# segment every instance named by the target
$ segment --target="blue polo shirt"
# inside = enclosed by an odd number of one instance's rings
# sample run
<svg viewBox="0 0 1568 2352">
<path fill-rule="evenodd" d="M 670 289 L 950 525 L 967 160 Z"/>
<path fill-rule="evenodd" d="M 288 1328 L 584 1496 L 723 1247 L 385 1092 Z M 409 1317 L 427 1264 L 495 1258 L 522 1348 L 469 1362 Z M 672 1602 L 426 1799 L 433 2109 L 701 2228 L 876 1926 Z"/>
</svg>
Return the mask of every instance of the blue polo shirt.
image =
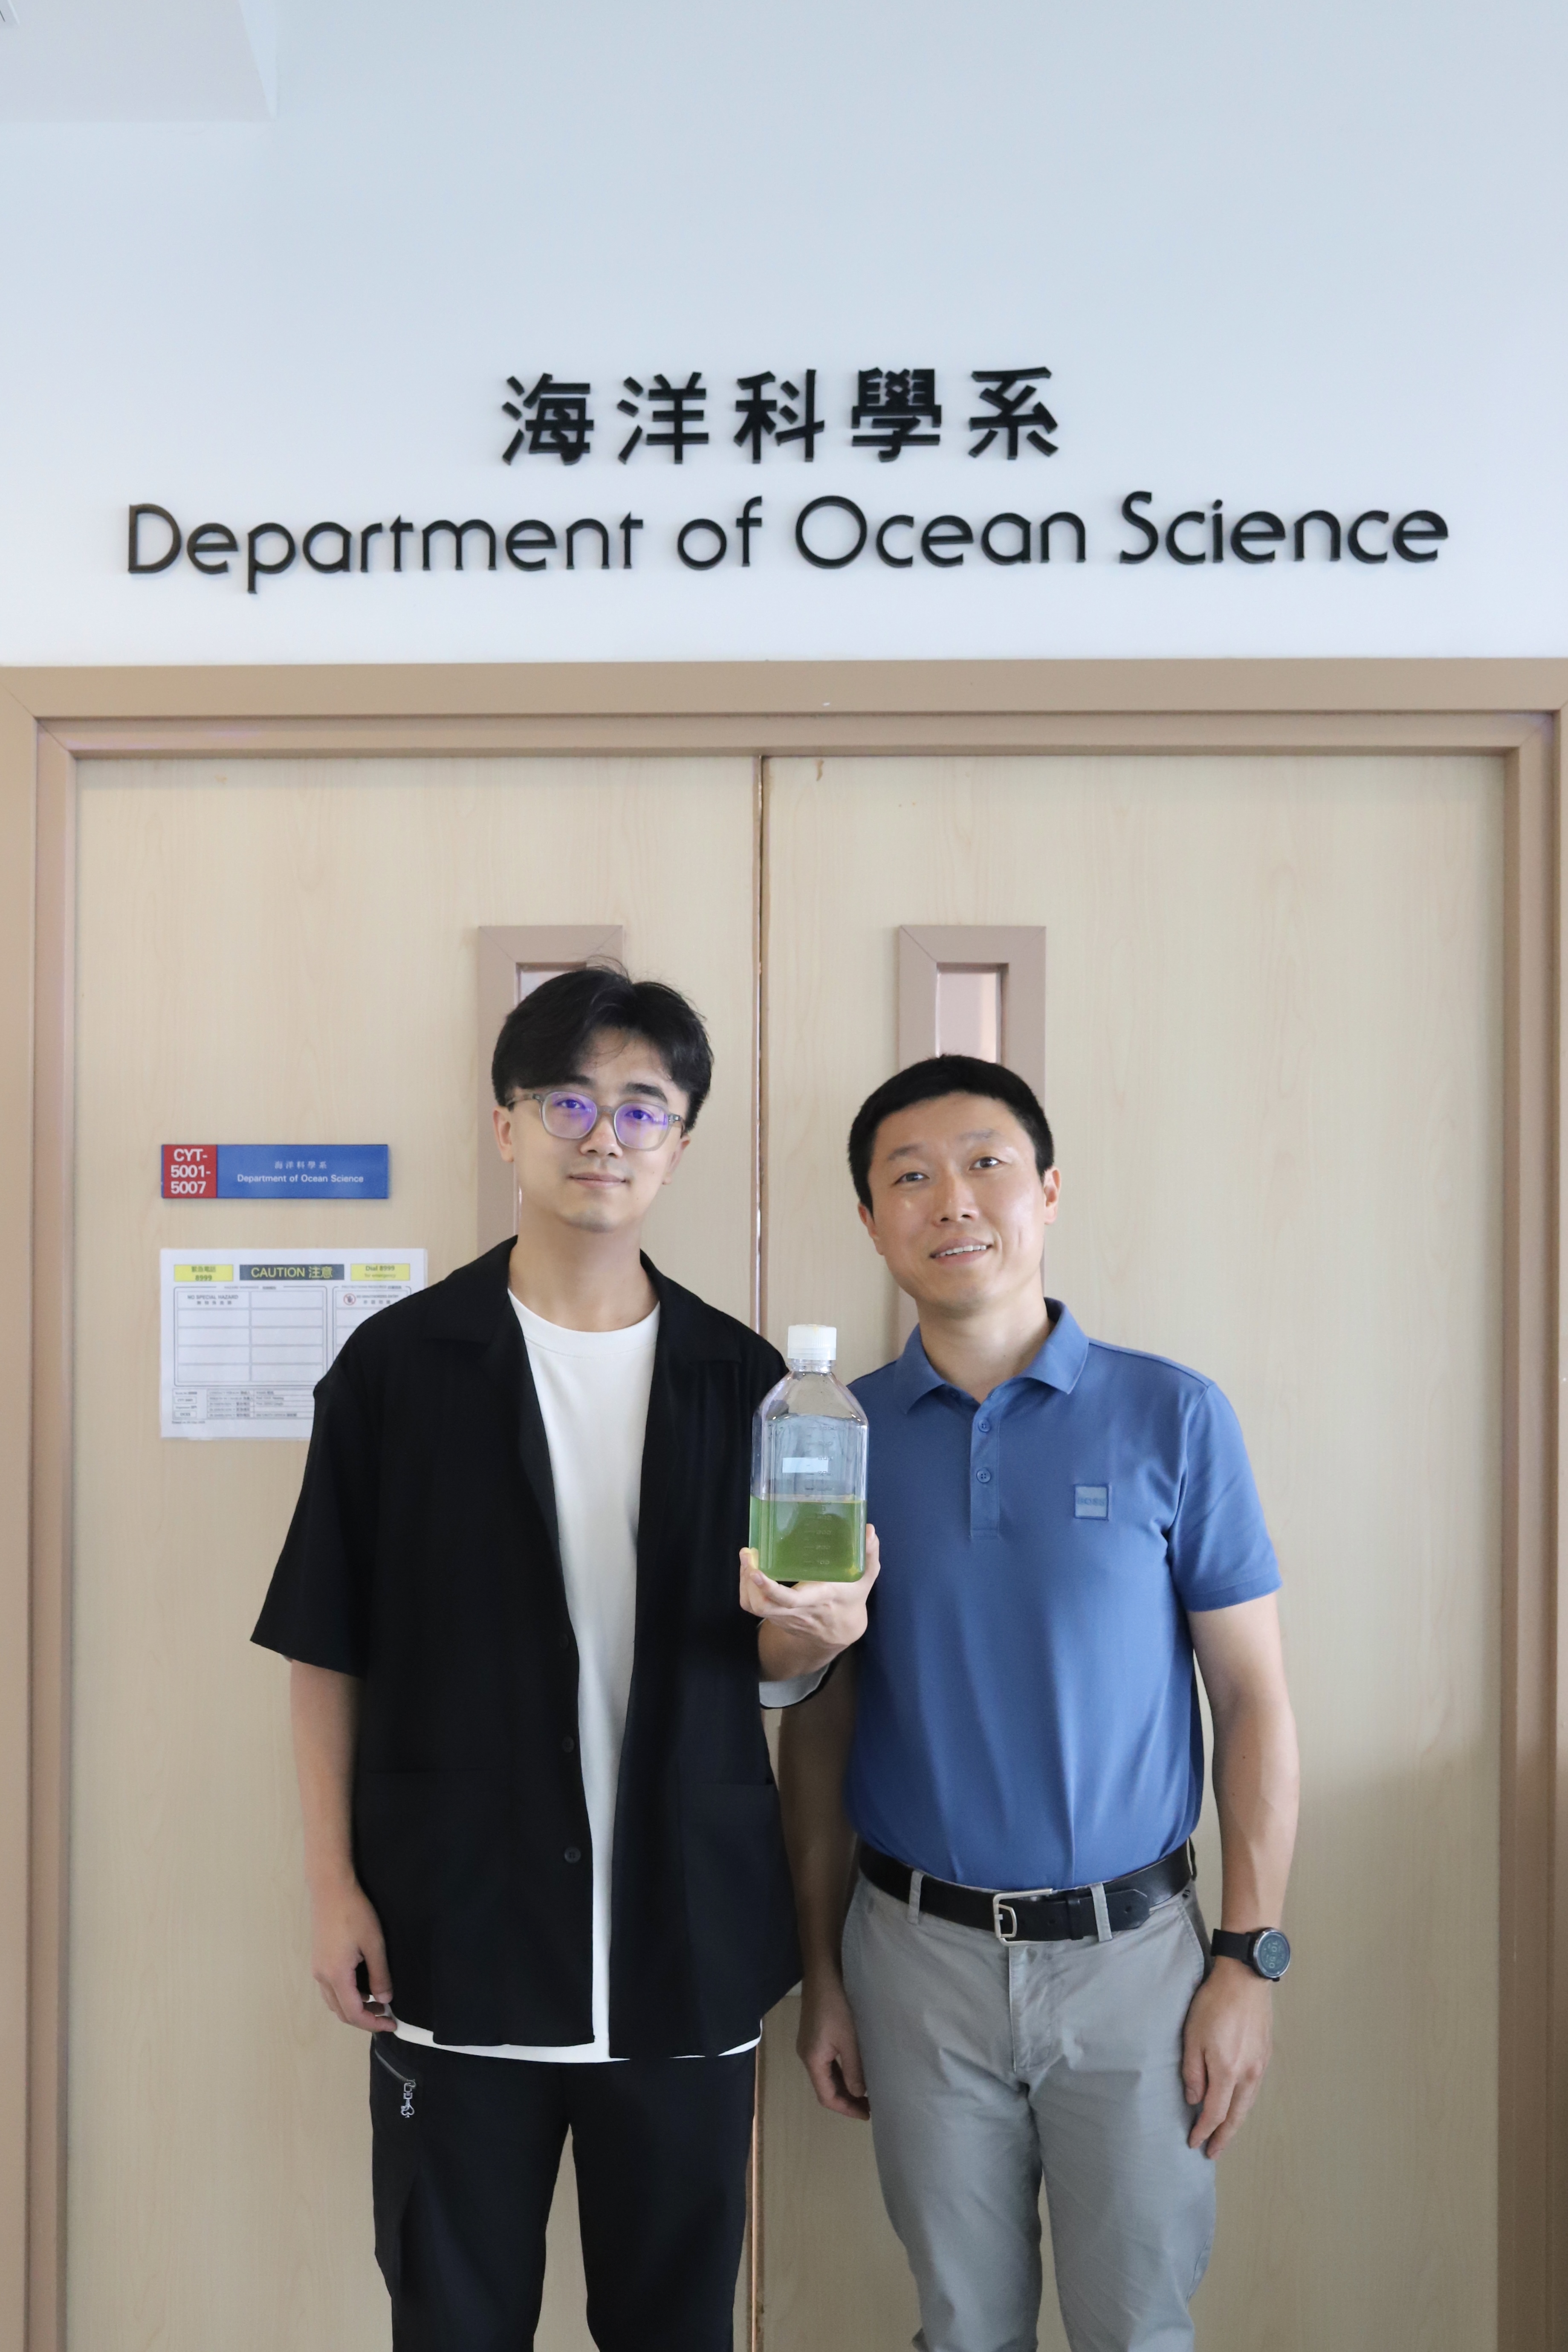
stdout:
<svg viewBox="0 0 1568 2352">
<path fill-rule="evenodd" d="M 1211 1381 L 1166 1360 L 1090 1341 L 1066 1308 L 1052 1300 L 1053 1329 L 1032 1363 L 978 1403 L 933 1370 L 916 1330 L 899 1360 L 851 1384 L 869 1420 L 868 1514 L 879 1535 L 882 1565 L 859 1654 L 857 1724 L 846 1785 L 847 1811 L 862 1838 L 889 1855 L 951 1882 L 1005 1890 L 1080 1885 L 1133 1871 L 1178 1847 L 1194 1826 L 1203 1793 L 1203 1743 L 1187 1612 L 1222 1609 L 1276 1591 L 1280 1580 L 1235 1412 Z"/>
</svg>

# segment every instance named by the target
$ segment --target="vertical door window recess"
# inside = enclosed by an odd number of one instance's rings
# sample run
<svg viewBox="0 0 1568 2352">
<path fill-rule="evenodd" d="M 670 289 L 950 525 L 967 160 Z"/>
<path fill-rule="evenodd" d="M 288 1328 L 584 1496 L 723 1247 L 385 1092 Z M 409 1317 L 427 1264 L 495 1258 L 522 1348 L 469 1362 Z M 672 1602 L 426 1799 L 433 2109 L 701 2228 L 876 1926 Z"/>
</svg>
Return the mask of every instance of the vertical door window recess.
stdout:
<svg viewBox="0 0 1568 2352">
<path fill-rule="evenodd" d="M 478 928 L 477 1014 L 478 1083 L 477 1235 L 480 1251 L 493 1246 L 516 1230 L 516 1195 L 512 1169 L 497 1152 L 493 1133 L 490 1065 L 496 1037 L 508 1013 L 542 982 L 564 971 L 601 961 L 624 961 L 624 928 L 618 924 L 490 926 Z"/>
<path fill-rule="evenodd" d="M 940 967 L 937 975 L 936 1018 L 936 1049 L 939 1054 L 961 1054 L 993 1062 L 1000 1060 L 1003 1022 L 1003 972 L 1001 967 Z"/>
<path fill-rule="evenodd" d="M 898 935 L 898 1063 L 900 1069 L 937 1054 L 959 1054 L 1003 1064 L 1023 1076 L 1045 1102 L 1046 929 L 1034 925 L 901 926 Z M 912 1304 L 900 1293 L 897 1326 L 901 1345 L 915 1326 Z"/>
</svg>

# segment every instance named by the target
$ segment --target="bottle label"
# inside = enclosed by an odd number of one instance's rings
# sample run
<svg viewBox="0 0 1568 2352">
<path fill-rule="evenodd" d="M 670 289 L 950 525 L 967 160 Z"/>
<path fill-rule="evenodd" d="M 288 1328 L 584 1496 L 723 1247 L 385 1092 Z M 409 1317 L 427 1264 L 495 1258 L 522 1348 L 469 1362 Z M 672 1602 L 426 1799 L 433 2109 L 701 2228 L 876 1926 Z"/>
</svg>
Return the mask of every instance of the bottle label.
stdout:
<svg viewBox="0 0 1568 2352">
<path fill-rule="evenodd" d="M 802 1474 L 826 1474 L 831 1465 L 827 1457 L 810 1457 L 798 1456 L 783 1458 L 781 1468 L 784 1475 Z"/>
</svg>

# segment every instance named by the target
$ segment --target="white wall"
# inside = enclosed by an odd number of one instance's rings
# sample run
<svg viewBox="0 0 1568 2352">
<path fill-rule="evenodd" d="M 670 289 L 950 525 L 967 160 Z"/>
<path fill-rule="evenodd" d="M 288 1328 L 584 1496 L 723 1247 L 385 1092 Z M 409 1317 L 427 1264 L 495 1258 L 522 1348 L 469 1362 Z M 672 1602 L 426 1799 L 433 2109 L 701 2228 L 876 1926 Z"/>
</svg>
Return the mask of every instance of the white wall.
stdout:
<svg viewBox="0 0 1568 2352">
<path fill-rule="evenodd" d="M 1568 648 L 1563 307 L 1568 19 L 1547 0 L 1331 0 L 1274 10 L 1227 1 L 838 5 L 543 6 L 538 0 L 283 0 L 276 121 L 205 126 L 7 125 L 0 150 L 8 347 L 1 389 L 0 661 L 17 662 L 1092 655 L 1560 654 Z M 317 577 L 297 567 L 247 596 L 242 577 L 125 576 L 125 509 L 137 499 L 168 505 L 184 524 L 390 520 L 644 516 L 634 572 Z M 1120 499 L 1142 488 L 1162 519 L 1182 507 L 1440 509 L 1452 532 L 1436 564 L 1118 565 Z M 1089 563 L 889 571 L 868 553 L 846 572 L 813 572 L 793 550 L 788 521 L 806 494 L 853 495 L 871 516 L 1076 508 L 1091 533 Z M 831 425 L 812 469 L 777 455 L 754 470 L 721 438 L 737 373 L 816 365 Z M 943 446 L 882 466 L 842 430 L 856 367 L 935 363 L 948 411 Z M 1053 458 L 967 458 L 970 367 L 1047 360 L 1061 449 Z M 713 441 L 678 471 L 658 452 L 615 463 L 614 400 L 625 373 L 705 371 Z M 538 457 L 502 466 L 504 376 L 589 376 L 602 446 L 574 472 Z M 752 568 L 683 572 L 671 542 L 686 516 L 731 518 L 759 489 L 767 520 Z"/>
</svg>

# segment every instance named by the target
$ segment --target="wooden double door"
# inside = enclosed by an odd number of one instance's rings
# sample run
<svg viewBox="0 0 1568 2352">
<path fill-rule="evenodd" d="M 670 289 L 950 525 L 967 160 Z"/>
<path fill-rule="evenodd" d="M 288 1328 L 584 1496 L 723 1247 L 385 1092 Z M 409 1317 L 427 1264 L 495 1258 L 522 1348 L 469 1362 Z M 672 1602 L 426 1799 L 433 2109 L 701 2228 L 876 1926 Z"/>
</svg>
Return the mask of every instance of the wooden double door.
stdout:
<svg viewBox="0 0 1568 2352">
<path fill-rule="evenodd" d="M 1220 2227 L 1198 2332 L 1214 2352 L 1373 2343 L 1480 2352 L 1496 2332 L 1503 1015 L 1501 761 L 1445 756 L 263 760 L 83 762 L 79 812 L 74 1554 L 68 1994 L 68 2344 L 86 2352 L 372 2352 L 389 2334 L 370 2247 L 363 2042 L 330 2021 L 310 1987 L 282 1671 L 247 1638 L 299 1484 L 300 1446 L 160 1440 L 158 1250 L 417 1245 L 437 1278 L 476 1249 L 477 933 L 487 925 L 621 925 L 628 964 L 684 989 L 710 1022 L 717 1076 L 691 1154 L 657 1211 L 649 1246 L 672 1275 L 778 1339 L 789 1320 L 835 1320 L 851 1376 L 892 1351 L 896 1301 L 856 1219 L 843 1155 L 850 1114 L 896 1061 L 896 933 L 906 924 L 1045 927 L 1047 1092 L 1065 1181 L 1047 1275 L 1091 1333 L 1201 1365 L 1237 1404 L 1280 1555 L 1306 1786 L 1275 2071 L 1220 2183 Z M 879 2199 L 868 2133 L 816 2110 L 794 2055 L 795 2001 L 766 2021 L 755 2242 L 738 2285 L 736 2341 L 780 2352 L 896 2352 L 915 2330 L 913 2295 Z M 163 1202 L 154 1184 L 161 1143 L 308 1137 L 391 1144 L 392 1198 L 354 1207 Z M 553 2216 L 542 2352 L 586 2347 L 568 2164 Z M 1217 1848 L 1205 1818 L 1202 1883 L 1217 1887 Z"/>
</svg>

